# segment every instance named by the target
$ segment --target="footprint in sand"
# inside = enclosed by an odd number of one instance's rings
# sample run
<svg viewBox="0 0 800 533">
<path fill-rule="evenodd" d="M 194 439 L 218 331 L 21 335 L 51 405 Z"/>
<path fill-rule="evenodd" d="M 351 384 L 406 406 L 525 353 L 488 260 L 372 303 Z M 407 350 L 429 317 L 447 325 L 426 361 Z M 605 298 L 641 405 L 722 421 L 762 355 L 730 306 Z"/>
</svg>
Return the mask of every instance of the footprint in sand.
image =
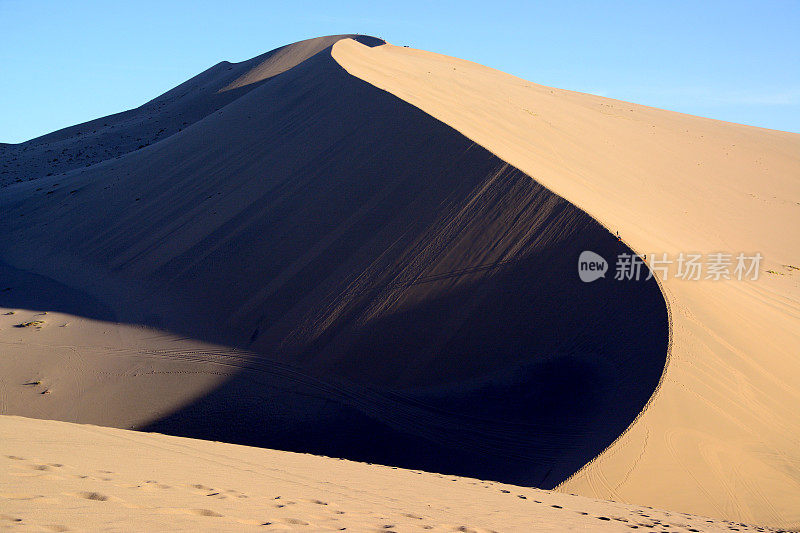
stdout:
<svg viewBox="0 0 800 533">
<path fill-rule="evenodd" d="M 206 509 L 191 509 L 190 512 L 197 515 L 201 516 L 212 517 L 220 517 L 225 516 L 212 510 Z"/>
<path fill-rule="evenodd" d="M 4 498 L 10 500 L 15 500 L 24 501 L 41 499 L 46 497 L 43 495 L 16 494 L 0 493 L 0 498 Z"/>
<path fill-rule="evenodd" d="M 107 496 L 97 492 L 90 491 L 86 491 L 79 493 L 79 497 L 89 500 L 98 501 L 106 501 L 110 498 Z"/>
<path fill-rule="evenodd" d="M 260 524 L 263 526 L 268 526 L 282 524 L 306 526 L 310 525 L 309 523 L 300 519 L 292 518 L 282 518 L 284 519 L 269 520 Z"/>
<path fill-rule="evenodd" d="M 48 524 L 43 526 L 46 530 L 58 532 L 62 532 L 71 531 L 68 527 L 58 524 Z M 0 521 L 6 521 L 10 522 L 15 525 L 23 525 L 23 518 L 6 515 L 0 515 Z"/>
<path fill-rule="evenodd" d="M 306 526 L 310 525 L 309 523 L 303 520 L 295 518 L 287 518 L 283 520 L 283 522 L 292 525 L 299 525 Z"/>
<path fill-rule="evenodd" d="M 169 489 L 173 488 L 170 485 L 162 484 L 157 481 L 153 480 L 146 480 L 137 487 L 142 488 L 148 490 L 152 490 L 157 488 L 160 489 Z"/>
<path fill-rule="evenodd" d="M 190 489 L 196 489 L 191 491 L 193 493 L 199 495 L 208 495 L 212 493 L 219 493 L 215 489 L 201 484 L 194 484 L 189 486 Z"/>
<path fill-rule="evenodd" d="M 296 502 L 287 500 L 282 500 L 283 503 L 274 505 L 277 508 L 281 508 L 285 507 L 289 505 L 296 505 Z M 280 498 L 279 496 L 278 498 L 274 498 L 276 499 Z"/>
<path fill-rule="evenodd" d="M 446 524 L 438 524 L 436 527 L 437 530 L 458 532 L 469 533 L 497 533 L 490 530 L 483 529 L 479 528 L 475 528 L 465 525 L 457 526 Z M 434 526 L 427 525 L 421 527 L 424 529 L 434 529 Z"/>
</svg>

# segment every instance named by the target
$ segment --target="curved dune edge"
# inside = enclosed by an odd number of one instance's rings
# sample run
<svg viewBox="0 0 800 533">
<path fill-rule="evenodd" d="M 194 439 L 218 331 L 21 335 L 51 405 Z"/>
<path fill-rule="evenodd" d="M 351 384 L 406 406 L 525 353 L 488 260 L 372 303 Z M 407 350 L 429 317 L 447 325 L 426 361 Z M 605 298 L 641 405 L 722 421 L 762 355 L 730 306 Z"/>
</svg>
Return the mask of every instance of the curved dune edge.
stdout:
<svg viewBox="0 0 800 533">
<path fill-rule="evenodd" d="M 85 316 L 163 330 L 157 334 L 94 323 L 5 331 L 8 349 L 10 413 L 104 424 L 293 450 L 552 487 L 586 463 L 624 430 L 647 402 L 663 371 L 669 327 L 663 298 L 654 281 L 582 283 L 574 271 L 579 253 L 588 248 L 605 255 L 631 251 L 587 215 L 429 114 L 343 71 L 326 49 L 253 90 L 185 130 L 131 155 L 64 176 L 7 189 L 0 230 L 11 237 L 0 253 L 18 268 L 19 285 L 0 299 L 21 308 L 69 311 L 64 302 L 47 300 L 73 286 L 104 300 L 109 310 L 82 311 Z M 58 365 L 47 349 L 34 358 L 29 347 L 48 340 L 71 365 Z M 211 88 L 230 77 L 212 70 L 195 78 Z M 108 336 L 95 331 L 110 327 L 123 339 L 107 351 Z M 0 328 L 37 316 L 0 316 Z M 58 372 L 80 364 L 89 371 L 79 378 Z M 132 407 L 95 401 L 110 396 Z M 49 288 L 43 275 L 62 282 Z M 20 297 L 38 289 L 38 300 Z"/>
<path fill-rule="evenodd" d="M 152 531 L 168 529 L 179 531 L 269 531 L 273 530 L 350 531 L 493 531 L 530 532 L 532 525 L 538 531 L 628 531 L 631 526 L 716 532 L 764 530 L 740 524 L 725 523 L 701 517 L 474 479 L 351 462 L 329 458 L 109 428 L 0 415 L 0 525 L 51 531 L 116 529 L 128 531 Z"/>
<path fill-rule="evenodd" d="M 673 345 L 663 384 L 646 411 L 617 443 L 560 487 L 564 491 L 782 526 L 800 524 L 800 471 L 796 449 L 800 421 L 786 410 L 800 400 L 800 364 L 796 348 L 800 343 L 800 275 L 785 265 L 800 266 L 800 209 L 800 135 L 731 124 L 538 85 L 473 63 L 423 51 L 387 45 L 369 49 L 346 39 L 333 46 L 333 57 L 350 73 L 417 106 L 519 168 L 614 231 L 640 253 L 722 252 L 761 252 L 765 257 L 758 282 L 666 281 L 662 286 L 673 313 Z"/>
</svg>

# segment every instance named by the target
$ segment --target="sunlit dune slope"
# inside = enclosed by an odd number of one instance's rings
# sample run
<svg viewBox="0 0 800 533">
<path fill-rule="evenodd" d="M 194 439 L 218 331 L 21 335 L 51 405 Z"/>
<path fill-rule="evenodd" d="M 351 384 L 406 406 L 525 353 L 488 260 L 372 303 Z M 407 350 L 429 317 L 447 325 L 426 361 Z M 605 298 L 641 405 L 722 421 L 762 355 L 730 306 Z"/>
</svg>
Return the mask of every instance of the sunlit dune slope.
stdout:
<svg viewBox="0 0 800 533">
<path fill-rule="evenodd" d="M 716 121 L 543 86 L 466 61 L 422 51 L 388 45 L 370 49 L 348 39 L 335 45 L 333 55 L 347 71 L 405 100 L 451 126 L 590 214 L 641 254 L 666 254 L 674 261 L 680 253 L 763 254 L 758 281 L 687 281 L 676 279 L 677 265 L 673 264 L 663 288 L 672 310 L 673 345 L 663 385 L 644 414 L 622 438 L 561 487 L 565 491 L 783 526 L 800 524 L 800 418 L 793 412 L 800 399 L 800 135 Z"/>
</svg>

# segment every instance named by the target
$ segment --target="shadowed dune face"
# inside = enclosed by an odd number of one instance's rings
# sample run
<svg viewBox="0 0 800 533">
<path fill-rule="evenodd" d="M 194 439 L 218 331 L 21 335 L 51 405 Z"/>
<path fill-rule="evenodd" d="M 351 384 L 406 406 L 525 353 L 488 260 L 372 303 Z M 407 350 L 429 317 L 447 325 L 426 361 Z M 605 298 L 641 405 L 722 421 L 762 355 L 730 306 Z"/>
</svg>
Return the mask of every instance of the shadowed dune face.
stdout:
<svg viewBox="0 0 800 533">
<path fill-rule="evenodd" d="M 640 412 L 656 388 L 667 357 L 669 328 L 666 305 L 655 281 L 615 281 L 611 275 L 587 285 L 577 275 L 578 254 L 593 249 L 613 264 L 616 254 L 630 251 L 586 214 L 445 125 L 399 99 L 347 74 L 325 50 L 286 72 L 249 86 L 254 88 L 187 129 L 142 150 L 60 178 L 58 185 L 22 196 L 4 206 L 2 256 L 13 265 L 91 293 L 109 307 L 107 319 L 157 327 L 199 339 L 248 350 L 258 356 L 233 362 L 242 371 L 221 387 L 144 429 L 551 487 L 565 479 L 616 439 Z M 109 287 L 136 286 L 136 298 L 121 298 Z M 0 295 L 2 305 L 15 306 L 13 291 Z M 35 307 L 58 309 L 57 295 Z"/>
</svg>

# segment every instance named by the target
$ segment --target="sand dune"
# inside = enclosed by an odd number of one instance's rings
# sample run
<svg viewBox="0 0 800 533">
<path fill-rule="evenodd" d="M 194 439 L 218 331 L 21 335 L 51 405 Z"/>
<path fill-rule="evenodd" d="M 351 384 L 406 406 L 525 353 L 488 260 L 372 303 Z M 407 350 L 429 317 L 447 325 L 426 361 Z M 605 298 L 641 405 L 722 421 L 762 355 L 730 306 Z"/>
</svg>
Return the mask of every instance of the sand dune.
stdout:
<svg viewBox="0 0 800 533">
<path fill-rule="evenodd" d="M 797 436 L 800 429 L 784 410 L 797 401 L 798 282 L 797 259 L 799 136 L 712 121 L 539 86 L 468 62 L 384 44 L 375 38 L 336 36 L 300 42 L 238 64 L 221 63 L 137 109 L 2 148 L 0 210 L 0 342 L 0 412 L 234 442 L 548 488 L 744 521 L 781 525 L 798 524 Z M 577 257 L 585 249 L 601 254 L 711 251 L 762 252 L 767 259 L 758 282 L 614 281 L 610 276 L 587 285 L 576 276 Z M 180 441 L 191 458 L 218 444 L 91 428 L 91 434 L 148 446 L 146 461 L 166 461 L 159 451 Z M 85 439 L 86 427 L 3 418 L 4 426 Z M 225 457 L 258 465 L 277 452 L 229 446 Z M 174 508 L 224 514 L 184 494 Z M 526 529 L 525 522 L 501 523 L 465 513 L 490 529 Z M 106 495 L 85 483 L 59 492 Z M 628 529 L 631 523 L 595 519 L 589 524 Z M 125 473 L 125 483 L 139 484 L 140 464 Z M 73 464 L 49 454 L 43 447 L 37 461 Z M 111 497 L 116 503 L 142 501 L 129 492 Z M 518 519 L 530 511 L 513 506 L 506 511 Z M 374 487 L 392 487 L 398 480 L 383 477 Z"/>
<path fill-rule="evenodd" d="M 602 279 L 590 290 L 573 274 L 578 255 L 586 247 L 609 254 L 627 249 L 592 219 L 458 133 L 406 103 L 346 73 L 330 56 L 330 47 L 181 132 L 140 151 L 78 171 L 8 188 L 1 227 L 10 238 L 0 253 L 17 273 L 36 273 L 104 303 L 106 313 L 86 317 L 169 332 L 167 336 L 120 329 L 125 386 L 141 404 L 131 409 L 71 409 L 89 385 L 107 392 L 105 381 L 89 376 L 58 387 L 32 412 L 21 398 L 12 413 L 161 431 L 181 435 L 315 453 L 547 487 L 556 486 L 612 442 L 643 408 L 659 381 L 667 351 L 668 323 L 665 304 L 655 281 L 620 283 Z M 0 301 L 6 307 L 68 312 L 60 290 L 43 291 L 36 302 L 14 298 L 29 291 L 13 287 Z M 193 358 L 201 368 L 186 371 L 178 386 L 153 367 L 148 355 Z M 19 395 L 31 393 L 23 383 L 53 377 L 36 375 L 8 385 Z M 27 327 L 19 350 L 23 353 L 41 332 Z M 215 389 L 207 365 L 227 366 Z M 146 424 L 132 411 L 154 414 Z M 51 328 L 48 336 L 56 344 L 62 333 Z M 92 322 L 86 332 L 103 327 Z"/>
<path fill-rule="evenodd" d="M 695 252 L 763 253 L 765 260 L 759 281 L 686 281 L 669 278 L 663 288 L 672 310 L 673 344 L 664 382 L 652 404 L 624 437 L 564 485 L 563 489 L 589 495 L 779 525 L 800 525 L 800 460 L 798 442 L 800 419 L 789 413 L 800 398 L 800 321 L 800 234 L 800 135 L 710 120 L 599 97 L 541 86 L 467 61 L 389 45 L 369 49 L 349 40 L 335 45 L 333 55 L 349 72 L 406 100 L 453 127 L 593 216 L 640 253 L 676 255 Z"/>
</svg>

